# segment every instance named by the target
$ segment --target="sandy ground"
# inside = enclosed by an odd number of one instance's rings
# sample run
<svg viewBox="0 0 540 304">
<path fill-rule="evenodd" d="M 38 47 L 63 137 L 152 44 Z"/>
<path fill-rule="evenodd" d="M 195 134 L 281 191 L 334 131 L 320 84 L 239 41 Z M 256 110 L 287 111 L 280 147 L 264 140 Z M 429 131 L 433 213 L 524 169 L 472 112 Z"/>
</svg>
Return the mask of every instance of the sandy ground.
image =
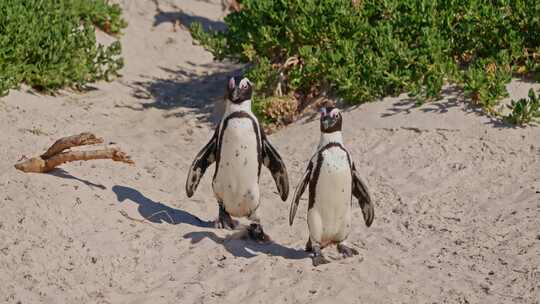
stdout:
<svg viewBox="0 0 540 304">
<path fill-rule="evenodd" d="M 197 20 L 208 26 L 223 27 L 221 4 L 215 1 L 176 0 L 160 1 L 158 11 L 153 1 L 123 1 L 128 27 L 122 38 L 126 63 L 122 78 L 110 83 L 100 83 L 87 93 L 65 92 L 56 98 L 21 89 L 0 100 L 0 302 L 13 303 L 540 303 L 540 128 L 509 128 L 466 107 L 460 94 L 449 89 L 444 100 L 418 108 L 404 96 L 348 109 L 344 115 L 344 140 L 370 188 L 377 209 L 373 227 L 366 229 L 359 209 L 354 211 L 353 230 L 348 239 L 361 255 L 350 259 L 341 259 L 333 247 L 324 251 L 333 263 L 314 269 L 303 248 L 308 236 L 306 220 L 307 200 L 302 201 L 294 226 L 287 225 L 289 202 L 280 201 L 268 170 L 262 173 L 262 221 L 275 243 L 263 245 L 232 237 L 229 232 L 209 228 L 208 222 L 218 215 L 210 184 L 211 174 L 207 174 L 194 197 L 188 200 L 183 189 L 186 171 L 195 154 L 209 139 L 217 115 L 213 114 L 214 104 L 222 95 L 226 76 L 238 67 L 212 62 L 212 56 L 194 44 L 185 29 L 172 26 L 178 19 L 185 24 Z M 89 130 L 118 144 L 136 160 L 136 167 L 104 161 L 68 164 L 51 174 L 23 174 L 12 167 L 21 156 L 41 153 L 57 138 Z M 319 139 L 318 122 L 306 118 L 270 137 L 287 162 L 292 188 L 297 183 Z M 524 97 L 533 84 L 515 81 L 509 85 L 511 97 Z"/>
</svg>

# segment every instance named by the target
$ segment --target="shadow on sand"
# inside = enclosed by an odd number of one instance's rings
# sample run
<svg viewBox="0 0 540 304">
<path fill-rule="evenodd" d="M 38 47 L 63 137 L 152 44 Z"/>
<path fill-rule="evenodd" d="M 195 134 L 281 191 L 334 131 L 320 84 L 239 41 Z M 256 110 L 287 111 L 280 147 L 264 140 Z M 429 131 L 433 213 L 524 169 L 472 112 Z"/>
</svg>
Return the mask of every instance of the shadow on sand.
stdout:
<svg viewBox="0 0 540 304">
<path fill-rule="evenodd" d="M 126 200 L 130 200 L 138 204 L 138 210 L 141 216 L 153 223 L 166 223 L 174 225 L 183 224 L 187 224 L 198 227 L 207 228 L 214 227 L 213 222 L 204 221 L 193 215 L 188 212 L 178 209 L 172 208 L 162 203 L 153 201 L 145 196 L 137 190 L 129 187 L 116 185 L 112 189 L 116 195 L 119 202 L 122 202 Z"/>
<path fill-rule="evenodd" d="M 190 239 L 192 244 L 195 244 L 206 238 L 224 246 L 226 250 L 235 256 L 240 257 L 251 258 L 256 256 L 260 253 L 275 256 L 280 256 L 289 259 L 302 259 L 310 256 L 303 250 L 292 249 L 273 242 L 265 243 L 257 243 L 251 240 L 247 236 L 247 231 L 244 227 L 229 237 L 223 238 L 219 237 L 213 232 L 209 231 L 191 232 L 184 235 L 184 239 Z M 214 228 L 214 222 L 204 221 L 188 212 L 178 209 L 172 208 L 162 203 L 151 200 L 135 189 L 130 187 L 115 185 L 112 189 L 116 195 L 119 202 L 130 200 L 138 204 L 138 210 L 142 217 L 153 223 L 166 223 L 174 225 L 181 224 L 187 224 L 202 228 Z"/>
<path fill-rule="evenodd" d="M 141 80 L 123 84 L 132 89 L 132 95 L 141 101 L 140 106 L 118 106 L 140 111 L 151 108 L 155 108 L 168 111 L 163 114 L 163 118 L 172 118 L 195 114 L 196 119 L 203 122 L 217 123 L 221 117 L 220 112 L 228 78 L 233 76 L 242 74 L 242 65 L 229 62 L 202 64 L 186 61 L 177 66 L 158 67 L 167 75 L 158 77 L 151 77 L 140 74 Z M 159 0 L 153 0 L 155 7 L 154 26 L 166 23 L 176 24 L 180 22 L 183 26 L 188 26 L 195 22 L 201 23 L 204 29 L 225 30 L 225 24 L 220 21 L 215 21 L 199 16 L 189 15 L 173 4 L 167 2 L 167 6 L 172 6 L 171 11 L 166 11 L 161 8 Z"/>
<path fill-rule="evenodd" d="M 220 117 L 219 111 L 216 112 L 215 105 L 223 101 L 227 81 L 230 76 L 242 74 L 241 69 L 235 66 L 230 66 L 224 71 L 218 71 L 212 74 L 202 75 L 196 72 L 197 68 L 214 69 L 220 69 L 220 66 L 212 65 L 198 65 L 188 62 L 194 68 L 190 70 L 186 69 L 173 69 L 162 67 L 160 68 L 169 74 L 167 78 L 150 78 L 146 80 L 134 82 L 128 86 L 133 89 L 133 96 L 150 101 L 141 103 L 142 107 L 140 110 L 155 108 L 170 111 L 163 115 L 164 118 L 177 117 L 182 117 L 188 113 L 195 114 L 199 120 L 203 121 L 216 123 Z"/>
<path fill-rule="evenodd" d="M 414 111 L 418 111 L 426 113 L 433 113 L 442 114 L 446 113 L 453 108 L 461 107 L 464 112 L 468 114 L 473 114 L 487 119 L 486 124 L 490 125 L 496 128 L 502 129 L 517 128 L 517 127 L 497 117 L 488 115 L 480 106 L 474 105 L 467 101 L 467 98 L 459 87 L 455 86 L 450 86 L 445 88 L 441 92 L 441 99 L 436 101 L 419 104 L 417 102 L 414 98 L 406 98 L 393 103 L 391 107 L 388 108 L 386 113 L 381 114 L 381 117 L 384 118 L 402 114 L 410 114 Z"/>
<path fill-rule="evenodd" d="M 244 231 L 239 231 L 228 237 L 224 238 L 219 237 L 213 232 L 207 231 L 195 232 L 191 232 L 184 235 L 184 239 L 190 239 L 192 244 L 196 244 L 205 238 L 207 238 L 213 241 L 217 244 L 223 245 L 228 252 L 237 257 L 251 258 L 255 257 L 259 254 L 265 254 L 271 256 L 279 256 L 288 259 L 301 259 L 308 258 L 309 254 L 303 250 L 292 249 L 273 242 L 265 243 L 258 243 L 247 238 L 247 233 L 243 227 Z"/>
<path fill-rule="evenodd" d="M 60 178 L 76 180 L 92 188 L 106 189 L 106 187 L 105 186 L 101 184 L 97 184 L 87 180 L 76 177 L 72 175 L 68 172 L 60 168 L 55 168 L 55 169 L 47 174 L 52 175 Z"/>
<path fill-rule="evenodd" d="M 459 106 L 458 100 L 463 100 L 464 98 L 461 90 L 454 86 L 441 89 L 441 99 L 435 101 L 422 104 L 418 104 L 416 98 L 406 98 L 398 101 L 392 104 L 387 113 L 382 113 L 381 118 L 402 114 L 410 114 L 413 109 L 418 109 L 418 111 L 425 112 L 440 113 L 440 114 L 448 112 L 449 109 Z"/>
<path fill-rule="evenodd" d="M 211 30 L 222 31 L 226 30 L 226 26 L 224 22 L 220 21 L 216 21 L 209 19 L 205 17 L 188 14 L 183 11 L 177 6 L 173 5 L 174 11 L 163 11 L 160 7 L 158 0 L 153 0 L 156 8 L 156 13 L 154 17 L 154 21 L 153 26 L 157 26 L 163 23 L 169 23 L 174 24 L 178 21 L 181 24 L 187 27 L 191 26 L 192 23 L 200 23 L 204 30 L 207 31 Z M 224 7 L 222 2 L 222 4 L 222 10 Z M 203 2 L 209 2 L 208 0 Z"/>
</svg>

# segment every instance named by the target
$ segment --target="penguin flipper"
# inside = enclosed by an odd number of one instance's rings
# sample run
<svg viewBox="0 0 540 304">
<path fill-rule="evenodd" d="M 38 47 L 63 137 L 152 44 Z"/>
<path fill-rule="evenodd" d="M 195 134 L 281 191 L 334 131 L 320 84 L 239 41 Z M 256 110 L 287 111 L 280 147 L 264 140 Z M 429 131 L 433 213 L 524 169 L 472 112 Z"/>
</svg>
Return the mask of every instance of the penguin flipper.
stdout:
<svg viewBox="0 0 540 304">
<path fill-rule="evenodd" d="M 298 208 L 300 199 L 306 188 L 310 180 L 312 170 L 313 166 L 313 162 L 311 160 L 302 178 L 295 191 L 293 199 L 291 203 L 290 209 L 289 220 L 289 224 L 292 225 L 297 209 Z"/>
<path fill-rule="evenodd" d="M 281 157 L 277 151 L 272 145 L 267 138 L 261 128 L 262 140 L 263 164 L 269 169 L 276 184 L 279 193 L 282 200 L 285 201 L 287 200 L 289 192 L 289 187 L 288 174 L 284 163 Z"/>
<path fill-rule="evenodd" d="M 215 133 L 211 139 L 201 150 L 196 156 L 189 169 L 185 187 L 186 187 L 186 193 L 188 197 L 192 197 L 198 186 L 198 185 L 206 170 L 211 164 L 215 162 L 216 158 L 217 144 L 217 129 Z"/>
<path fill-rule="evenodd" d="M 374 206 L 369 192 L 367 187 L 360 177 L 356 169 L 354 164 L 352 164 L 352 176 L 353 182 L 352 189 L 352 193 L 357 200 L 359 207 L 361 207 L 364 219 L 367 227 L 369 227 L 372 223 L 374 219 Z"/>
</svg>

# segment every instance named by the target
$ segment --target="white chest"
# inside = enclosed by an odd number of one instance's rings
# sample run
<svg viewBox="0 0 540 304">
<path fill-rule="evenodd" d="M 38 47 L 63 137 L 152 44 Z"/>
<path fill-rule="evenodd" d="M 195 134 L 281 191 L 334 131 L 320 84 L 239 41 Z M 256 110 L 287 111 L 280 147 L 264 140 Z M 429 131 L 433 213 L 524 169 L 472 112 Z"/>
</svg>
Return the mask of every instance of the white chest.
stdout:
<svg viewBox="0 0 540 304">
<path fill-rule="evenodd" d="M 319 173 L 315 195 L 315 204 L 321 205 L 325 209 L 327 204 L 329 208 L 336 208 L 342 205 L 350 203 L 352 183 L 352 177 L 348 157 L 346 152 L 339 148 L 335 147 L 326 150 L 322 152 L 322 161 L 320 165 Z"/>
<path fill-rule="evenodd" d="M 227 173 L 231 179 L 235 177 L 231 175 L 241 175 L 245 174 L 249 175 L 256 174 L 258 169 L 258 137 L 252 120 L 245 118 L 236 118 L 228 121 L 226 128 L 222 132 L 222 137 L 221 142 L 219 170 Z"/>
<path fill-rule="evenodd" d="M 221 141 L 219 162 L 215 178 L 213 182 L 214 191 L 219 200 L 223 202 L 228 212 L 234 216 L 243 216 L 247 214 L 257 206 L 259 201 L 258 180 L 259 167 L 258 150 L 258 134 L 255 128 L 254 122 L 248 118 L 234 118 L 228 120 L 226 125 L 221 132 Z"/>
<path fill-rule="evenodd" d="M 322 152 L 322 160 L 318 174 L 318 178 L 314 176 L 312 178 L 317 178 L 316 187 L 314 193 L 312 211 L 316 212 L 320 217 L 322 226 L 323 236 L 331 236 L 341 230 L 344 224 L 346 225 L 350 220 L 350 209 L 352 194 L 352 176 L 347 153 L 339 147 L 333 147 Z"/>
</svg>

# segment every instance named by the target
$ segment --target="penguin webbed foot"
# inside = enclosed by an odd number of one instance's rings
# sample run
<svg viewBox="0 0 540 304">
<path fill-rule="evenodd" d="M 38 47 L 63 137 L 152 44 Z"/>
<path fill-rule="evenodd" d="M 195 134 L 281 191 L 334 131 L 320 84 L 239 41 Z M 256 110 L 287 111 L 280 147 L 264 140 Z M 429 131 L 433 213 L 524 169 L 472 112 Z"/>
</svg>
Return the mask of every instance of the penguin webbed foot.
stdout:
<svg viewBox="0 0 540 304">
<path fill-rule="evenodd" d="M 239 223 L 238 221 L 231 219 L 229 220 L 220 218 L 214 221 L 214 227 L 217 229 L 219 229 L 234 230 L 238 227 Z"/>
<path fill-rule="evenodd" d="M 316 245 L 314 246 L 312 246 L 312 260 L 313 266 L 317 267 L 317 266 L 330 263 L 330 261 L 325 258 L 322 254 L 320 246 Z M 311 245 L 311 241 L 310 242 L 309 240 L 308 245 Z"/>
<path fill-rule="evenodd" d="M 325 264 L 328 264 L 329 262 L 323 255 L 319 255 L 317 256 L 313 256 L 312 259 L 313 266 L 317 267 L 317 266 Z"/>
<path fill-rule="evenodd" d="M 258 223 L 251 223 L 249 227 L 247 229 L 249 237 L 253 240 L 257 242 L 265 243 L 270 241 L 270 237 L 266 234 L 264 232 L 262 227 L 263 226 Z"/>
<path fill-rule="evenodd" d="M 346 257 L 351 257 L 359 254 L 358 250 L 355 249 L 347 246 L 347 245 L 341 243 L 337 245 L 337 249 L 339 253 L 341 253 L 343 257 L 348 258 Z"/>
</svg>

